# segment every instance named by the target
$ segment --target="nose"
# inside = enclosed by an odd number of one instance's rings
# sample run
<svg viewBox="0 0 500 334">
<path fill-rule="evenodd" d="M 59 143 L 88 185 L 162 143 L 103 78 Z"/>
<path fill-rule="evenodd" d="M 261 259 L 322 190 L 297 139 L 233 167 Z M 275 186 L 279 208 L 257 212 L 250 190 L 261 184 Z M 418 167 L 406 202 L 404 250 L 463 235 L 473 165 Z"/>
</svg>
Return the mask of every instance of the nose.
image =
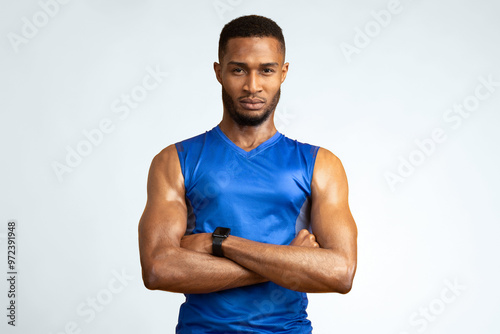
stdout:
<svg viewBox="0 0 500 334">
<path fill-rule="evenodd" d="M 251 94 L 254 94 L 261 91 L 262 89 L 260 81 L 258 74 L 254 71 L 251 71 L 247 76 L 245 84 L 243 88 L 243 89 Z"/>
</svg>

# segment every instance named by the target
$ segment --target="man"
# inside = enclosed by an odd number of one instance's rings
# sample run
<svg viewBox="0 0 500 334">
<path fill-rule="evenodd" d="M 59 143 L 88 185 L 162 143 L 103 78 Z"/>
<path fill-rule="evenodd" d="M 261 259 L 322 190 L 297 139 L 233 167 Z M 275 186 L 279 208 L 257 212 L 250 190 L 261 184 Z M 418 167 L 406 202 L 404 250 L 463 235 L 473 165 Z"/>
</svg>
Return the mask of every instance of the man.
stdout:
<svg viewBox="0 0 500 334">
<path fill-rule="evenodd" d="M 285 44 L 281 29 L 273 20 L 253 15 L 234 19 L 222 29 L 219 44 L 219 63 L 214 63 L 216 78 L 222 86 L 223 116 L 219 125 L 206 133 L 167 147 L 153 159 L 148 180 L 148 198 L 145 210 L 139 224 L 139 242 L 144 283 L 147 288 L 186 294 L 186 301 L 180 309 L 177 333 L 309 333 L 313 330 L 306 312 L 308 292 L 331 292 L 346 293 L 350 291 L 356 268 L 357 229 L 349 209 L 347 180 L 340 160 L 327 150 L 289 139 L 276 130 L 273 118 L 280 95 L 280 87 L 286 77 L 289 65 L 285 60 Z"/>
</svg>

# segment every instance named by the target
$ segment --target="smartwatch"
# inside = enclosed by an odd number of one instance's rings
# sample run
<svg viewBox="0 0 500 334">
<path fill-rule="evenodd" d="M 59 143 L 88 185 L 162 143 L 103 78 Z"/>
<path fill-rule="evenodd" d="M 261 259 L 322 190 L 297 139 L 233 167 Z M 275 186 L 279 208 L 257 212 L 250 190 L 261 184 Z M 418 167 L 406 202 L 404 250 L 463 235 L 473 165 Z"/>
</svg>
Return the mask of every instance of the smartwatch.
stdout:
<svg viewBox="0 0 500 334">
<path fill-rule="evenodd" d="M 213 238 L 212 247 L 212 251 L 213 255 L 220 257 L 224 257 L 224 255 L 222 249 L 222 243 L 230 234 L 231 229 L 230 228 L 222 227 L 217 227 L 213 233 L 212 234 L 212 240 Z"/>
</svg>

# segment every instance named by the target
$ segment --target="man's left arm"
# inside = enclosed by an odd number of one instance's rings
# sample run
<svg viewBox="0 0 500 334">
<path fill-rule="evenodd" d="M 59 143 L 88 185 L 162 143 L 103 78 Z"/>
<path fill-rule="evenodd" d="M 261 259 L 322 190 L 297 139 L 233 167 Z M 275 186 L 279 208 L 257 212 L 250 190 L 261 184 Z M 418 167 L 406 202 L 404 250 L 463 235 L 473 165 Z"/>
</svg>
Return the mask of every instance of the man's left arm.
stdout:
<svg viewBox="0 0 500 334">
<path fill-rule="evenodd" d="M 357 255 L 357 229 L 348 204 L 348 188 L 346 175 L 340 160 L 328 150 L 320 148 L 316 159 L 311 187 L 311 198 L 312 202 L 311 213 L 312 235 L 302 230 L 291 245 L 276 245 L 257 242 L 234 236 L 230 236 L 221 244 L 225 257 L 281 286 L 297 291 L 308 292 L 331 292 L 346 293 L 350 291 L 356 269 Z M 205 240 L 204 250 L 210 252 L 210 235 L 197 235 Z M 320 247 L 313 247 L 316 240 Z"/>
</svg>

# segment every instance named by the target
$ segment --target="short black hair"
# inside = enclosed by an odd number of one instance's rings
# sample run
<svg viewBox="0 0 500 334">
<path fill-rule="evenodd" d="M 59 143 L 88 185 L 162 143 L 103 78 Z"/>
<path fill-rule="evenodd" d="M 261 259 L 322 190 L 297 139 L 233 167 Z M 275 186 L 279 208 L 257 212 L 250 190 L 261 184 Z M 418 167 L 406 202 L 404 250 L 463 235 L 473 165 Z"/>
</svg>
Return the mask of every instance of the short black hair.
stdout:
<svg viewBox="0 0 500 334">
<path fill-rule="evenodd" d="M 223 58 L 229 39 L 240 37 L 272 37 L 277 39 L 280 44 L 280 48 L 284 58 L 285 54 L 285 42 L 282 30 L 273 20 L 259 15 L 249 15 L 236 18 L 225 25 L 221 32 L 219 42 L 219 47 L 218 51 L 219 61 Z"/>
</svg>

